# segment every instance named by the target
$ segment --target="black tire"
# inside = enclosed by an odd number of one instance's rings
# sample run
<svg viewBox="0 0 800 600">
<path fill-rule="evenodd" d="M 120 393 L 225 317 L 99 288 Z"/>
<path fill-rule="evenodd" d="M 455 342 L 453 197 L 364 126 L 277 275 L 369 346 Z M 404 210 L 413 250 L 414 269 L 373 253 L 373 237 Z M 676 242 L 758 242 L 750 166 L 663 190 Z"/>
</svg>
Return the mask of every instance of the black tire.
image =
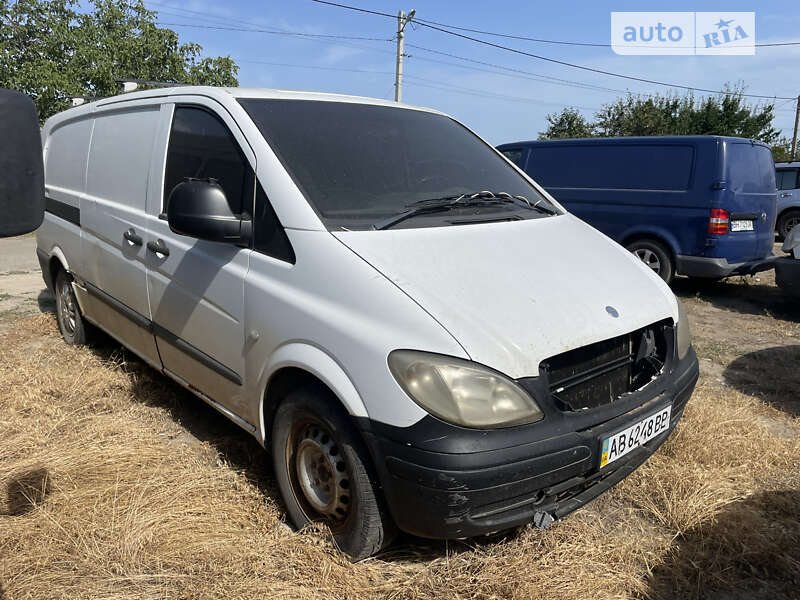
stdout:
<svg viewBox="0 0 800 600">
<path fill-rule="evenodd" d="M 324 522 L 330 529 L 338 548 L 355 561 L 368 557 L 389 544 L 395 535 L 395 527 L 388 514 L 379 491 L 379 485 L 364 445 L 347 417 L 329 392 L 312 385 L 291 392 L 277 409 L 272 428 L 272 452 L 275 475 L 290 519 L 298 529 L 312 522 Z"/>
<path fill-rule="evenodd" d="M 780 240 L 783 241 L 788 235 L 792 228 L 800 224 L 800 210 L 791 209 L 793 210 L 788 210 L 781 214 L 777 221 L 776 228 Z"/>
<path fill-rule="evenodd" d="M 87 343 L 91 326 L 83 319 L 71 283 L 71 277 L 61 268 L 55 278 L 55 287 L 56 313 L 59 329 L 66 343 L 72 345 L 83 345 Z"/>
<path fill-rule="evenodd" d="M 626 247 L 629 251 L 633 253 L 664 280 L 668 285 L 671 281 L 675 273 L 673 260 L 669 251 L 663 244 L 657 241 L 648 239 L 641 239 L 629 243 Z"/>
</svg>

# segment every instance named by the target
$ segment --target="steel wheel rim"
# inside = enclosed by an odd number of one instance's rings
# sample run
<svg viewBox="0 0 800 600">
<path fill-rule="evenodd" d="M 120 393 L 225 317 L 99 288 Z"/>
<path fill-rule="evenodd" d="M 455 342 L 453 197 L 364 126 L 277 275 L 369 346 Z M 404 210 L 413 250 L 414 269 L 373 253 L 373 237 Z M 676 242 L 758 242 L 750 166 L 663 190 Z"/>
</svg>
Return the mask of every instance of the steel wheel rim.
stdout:
<svg viewBox="0 0 800 600">
<path fill-rule="evenodd" d="M 64 281 L 61 286 L 59 292 L 59 301 L 62 325 L 68 334 L 72 336 L 75 332 L 77 323 L 77 312 L 74 295 L 70 287 L 69 282 Z"/>
<path fill-rule="evenodd" d="M 335 440 L 329 429 L 314 417 L 310 416 L 293 425 L 287 445 L 287 468 L 294 495 L 308 520 L 326 523 L 334 532 L 342 529 L 352 512 L 351 508 L 350 469 Z"/>
<path fill-rule="evenodd" d="M 661 267 L 661 262 L 657 255 L 651 250 L 647 248 L 639 248 L 634 251 L 634 254 L 644 263 L 650 268 L 657 273 L 660 273 Z"/>
</svg>

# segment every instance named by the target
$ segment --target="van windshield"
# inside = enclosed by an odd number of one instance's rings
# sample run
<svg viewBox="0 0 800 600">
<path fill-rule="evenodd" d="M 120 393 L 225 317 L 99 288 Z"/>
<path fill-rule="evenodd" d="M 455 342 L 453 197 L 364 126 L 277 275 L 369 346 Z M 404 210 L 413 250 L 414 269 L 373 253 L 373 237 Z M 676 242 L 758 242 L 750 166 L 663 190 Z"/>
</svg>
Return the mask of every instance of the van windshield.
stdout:
<svg viewBox="0 0 800 600">
<path fill-rule="evenodd" d="M 239 99 L 241 103 L 307 199 L 329 228 L 364 229 L 409 210 L 412 203 L 486 191 L 524 197 L 530 202 L 546 202 L 533 186 L 491 148 L 464 127 L 448 117 L 417 110 L 353 103 L 305 100 Z M 546 213 L 522 209 L 519 205 L 487 203 L 469 209 L 487 219 L 494 213 L 511 218 L 538 218 Z M 433 212 L 403 221 L 402 227 L 444 225 L 453 216 Z"/>
</svg>

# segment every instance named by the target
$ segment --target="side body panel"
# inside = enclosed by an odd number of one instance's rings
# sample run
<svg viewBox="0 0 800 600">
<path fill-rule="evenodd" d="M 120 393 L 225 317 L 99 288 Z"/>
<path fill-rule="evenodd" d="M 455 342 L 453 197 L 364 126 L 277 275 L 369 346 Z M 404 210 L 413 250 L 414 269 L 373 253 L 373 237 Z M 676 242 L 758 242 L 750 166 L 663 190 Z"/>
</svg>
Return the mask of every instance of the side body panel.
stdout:
<svg viewBox="0 0 800 600">
<path fill-rule="evenodd" d="M 85 271 L 82 248 L 81 217 L 81 207 L 85 208 L 84 196 L 86 167 L 93 121 L 90 116 L 83 114 L 71 120 L 54 126 L 48 123 L 43 132 L 43 147 L 45 167 L 45 182 L 46 212 L 42 225 L 37 231 L 37 247 L 49 256 L 57 255 L 67 270 L 80 275 Z"/>
<path fill-rule="evenodd" d="M 415 423 L 427 413 L 407 397 L 389 371 L 387 360 L 390 351 L 400 348 L 418 349 L 467 358 L 466 352 L 441 325 L 397 286 L 326 231 L 286 230 L 296 254 L 296 263 L 292 265 L 259 253 L 253 252 L 245 289 L 246 331 L 257 333 L 257 339 L 249 338 L 246 346 L 248 395 L 256 398 L 263 395 L 273 374 L 283 367 L 298 367 L 310 372 L 328 384 L 350 413 L 402 427 Z M 248 418 L 260 419 L 261 415 L 253 411 Z M 258 411 L 260 406 L 251 406 L 251 410 Z"/>
<path fill-rule="evenodd" d="M 251 164 L 255 165 L 255 157 L 234 121 L 223 107 L 213 100 L 200 97 L 187 96 L 174 98 L 162 105 L 158 142 L 152 153 L 147 214 L 148 241 L 156 242 L 160 240 L 169 251 L 168 255 L 147 251 L 147 286 L 158 348 L 165 369 L 185 381 L 192 387 L 240 416 L 248 413 L 248 403 L 243 387 L 245 356 L 243 321 L 244 313 L 244 282 L 249 263 L 250 250 L 233 245 L 195 239 L 172 232 L 165 217 L 160 217 L 164 208 L 164 174 L 170 128 L 175 102 L 207 107 L 222 119 L 237 139 Z"/>
<path fill-rule="evenodd" d="M 146 282 L 145 248 L 144 243 L 147 237 L 145 214 L 150 157 L 154 144 L 159 111 L 158 106 L 149 102 L 143 105 L 127 105 L 117 110 L 99 112 L 95 115 L 86 174 L 86 194 L 82 205 L 83 253 L 85 268 L 82 274 L 87 288 L 85 315 L 153 364 L 161 365 L 152 334 L 142 325 L 150 316 Z"/>
</svg>

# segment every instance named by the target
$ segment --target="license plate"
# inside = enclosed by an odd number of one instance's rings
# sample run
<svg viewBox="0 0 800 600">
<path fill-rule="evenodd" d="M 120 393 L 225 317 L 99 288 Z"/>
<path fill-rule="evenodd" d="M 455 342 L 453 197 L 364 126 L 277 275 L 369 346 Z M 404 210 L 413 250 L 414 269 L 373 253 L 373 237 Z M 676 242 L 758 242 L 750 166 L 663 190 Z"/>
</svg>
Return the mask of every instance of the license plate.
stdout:
<svg viewBox="0 0 800 600">
<path fill-rule="evenodd" d="M 730 224 L 730 228 L 732 232 L 743 231 L 754 231 L 754 222 L 751 220 L 732 220 Z"/>
<path fill-rule="evenodd" d="M 671 409 L 671 404 L 625 429 L 613 435 L 603 439 L 601 447 L 601 468 L 624 456 L 636 448 L 644 444 L 669 428 Z"/>
</svg>

